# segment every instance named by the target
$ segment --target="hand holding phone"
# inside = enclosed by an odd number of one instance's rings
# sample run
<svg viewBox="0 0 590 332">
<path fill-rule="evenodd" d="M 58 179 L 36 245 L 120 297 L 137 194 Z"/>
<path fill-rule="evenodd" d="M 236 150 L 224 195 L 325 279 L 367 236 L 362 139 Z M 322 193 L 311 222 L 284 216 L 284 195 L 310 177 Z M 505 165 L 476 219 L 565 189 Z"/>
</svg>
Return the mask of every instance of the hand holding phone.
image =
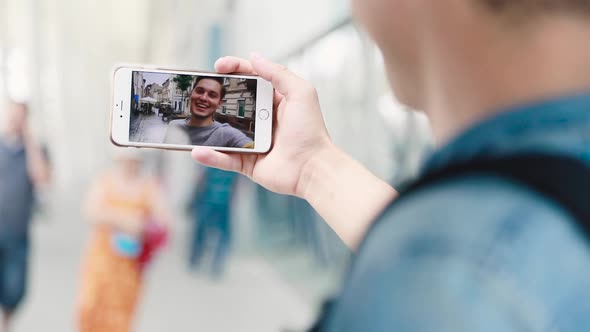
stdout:
<svg viewBox="0 0 590 332">
<path fill-rule="evenodd" d="M 115 70 L 113 82 L 113 91 L 111 139 L 115 145 L 130 147 L 190 150 L 196 146 L 204 146 L 221 151 L 249 153 L 265 153 L 270 149 L 272 142 L 273 104 L 273 88 L 269 82 L 259 77 L 250 75 L 223 75 L 214 73 L 156 69 L 148 69 L 140 67 L 120 67 Z"/>
<path fill-rule="evenodd" d="M 216 64 L 216 70 L 222 74 L 237 72 L 256 74 L 266 80 L 271 81 L 276 91 L 274 99 L 274 105 L 276 122 L 274 127 L 273 140 L 273 149 L 266 155 L 227 154 L 201 148 L 195 148 L 192 155 L 194 159 L 204 165 L 242 173 L 270 190 L 283 194 L 302 196 L 305 167 L 312 164 L 315 158 L 334 148 L 328 135 L 320 108 L 317 92 L 311 84 L 296 75 L 283 66 L 269 61 L 258 56 L 253 56 L 250 61 L 233 57 L 220 58 Z"/>
</svg>

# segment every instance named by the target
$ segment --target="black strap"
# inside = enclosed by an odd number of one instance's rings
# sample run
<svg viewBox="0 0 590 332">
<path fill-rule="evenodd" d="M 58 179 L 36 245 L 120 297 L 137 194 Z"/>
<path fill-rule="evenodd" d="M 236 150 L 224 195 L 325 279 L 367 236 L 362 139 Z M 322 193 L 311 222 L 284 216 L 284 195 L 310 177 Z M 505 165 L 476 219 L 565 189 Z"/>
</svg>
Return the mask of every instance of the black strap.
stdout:
<svg viewBox="0 0 590 332">
<path fill-rule="evenodd" d="M 571 157 L 545 154 L 524 154 L 492 159 L 482 159 L 461 163 L 454 164 L 425 174 L 419 179 L 400 191 L 400 197 L 386 210 L 389 211 L 407 198 L 426 188 L 441 182 L 454 180 L 471 175 L 490 175 L 510 180 L 542 195 L 562 206 L 574 219 L 579 227 L 590 241 L 590 167 L 582 162 Z M 319 320 L 310 332 L 318 332 L 324 329 L 327 316 L 333 307 L 334 300 L 326 302 Z M 371 228 L 367 234 L 369 235 L 379 221 L 379 219 Z"/>
<path fill-rule="evenodd" d="M 512 181 L 538 193 L 557 203 L 570 213 L 582 230 L 590 237 L 590 166 L 572 157 L 543 154 L 525 154 L 493 159 L 478 160 L 457 164 L 428 173 L 405 189 L 400 198 L 416 192 L 426 187 L 440 182 L 476 174 L 487 174 L 507 179 Z"/>
</svg>

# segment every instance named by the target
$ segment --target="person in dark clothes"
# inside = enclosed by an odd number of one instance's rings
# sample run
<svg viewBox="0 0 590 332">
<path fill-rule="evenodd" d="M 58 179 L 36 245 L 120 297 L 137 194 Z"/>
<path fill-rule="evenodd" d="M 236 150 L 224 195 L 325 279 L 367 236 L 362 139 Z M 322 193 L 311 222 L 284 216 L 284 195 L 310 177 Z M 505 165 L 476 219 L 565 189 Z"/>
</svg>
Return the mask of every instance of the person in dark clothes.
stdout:
<svg viewBox="0 0 590 332">
<path fill-rule="evenodd" d="M 41 148 L 33 138 L 29 130 L 27 105 L 13 102 L 9 106 L 6 120 L 0 132 L 0 305 L 3 315 L 3 325 L 4 331 L 8 331 L 13 316 L 26 293 L 28 274 L 29 244 L 30 244 L 29 233 L 35 198 L 35 190 L 48 185 L 50 178 L 50 170 L 47 158 Z"/>
<path fill-rule="evenodd" d="M 205 171 L 198 184 L 191 205 L 193 216 L 193 227 L 191 243 L 189 251 L 189 266 L 193 269 L 198 268 L 203 258 L 208 243 L 213 237 L 214 241 L 212 272 L 213 276 L 221 276 L 223 272 L 227 255 L 230 249 L 231 241 L 231 203 L 237 175 L 234 173 L 211 168 L 207 168 Z"/>
</svg>

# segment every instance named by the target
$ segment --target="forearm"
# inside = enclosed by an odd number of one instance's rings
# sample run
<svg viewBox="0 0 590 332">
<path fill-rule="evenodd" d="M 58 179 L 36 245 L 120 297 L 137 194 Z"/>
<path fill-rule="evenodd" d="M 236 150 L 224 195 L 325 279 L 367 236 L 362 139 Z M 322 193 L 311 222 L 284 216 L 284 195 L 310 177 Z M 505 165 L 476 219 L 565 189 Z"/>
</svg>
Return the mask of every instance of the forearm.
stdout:
<svg viewBox="0 0 590 332">
<path fill-rule="evenodd" d="M 302 173 L 300 184 L 300 196 L 307 200 L 351 249 L 355 250 L 373 221 L 396 196 L 397 192 L 388 184 L 374 175 L 362 165 L 336 147 L 331 147 L 314 159 L 309 161 Z"/>
</svg>

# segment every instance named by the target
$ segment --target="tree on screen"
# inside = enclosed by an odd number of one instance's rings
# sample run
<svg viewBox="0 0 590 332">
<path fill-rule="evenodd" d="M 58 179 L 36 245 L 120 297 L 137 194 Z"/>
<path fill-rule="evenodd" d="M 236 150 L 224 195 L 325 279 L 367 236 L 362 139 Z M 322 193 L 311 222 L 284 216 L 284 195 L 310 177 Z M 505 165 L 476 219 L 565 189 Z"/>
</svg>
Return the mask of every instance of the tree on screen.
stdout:
<svg viewBox="0 0 590 332">
<path fill-rule="evenodd" d="M 173 79 L 173 80 L 176 84 L 178 89 L 182 91 L 183 101 L 185 97 L 185 93 L 190 89 L 192 81 L 192 77 L 188 75 L 176 75 Z"/>
</svg>

